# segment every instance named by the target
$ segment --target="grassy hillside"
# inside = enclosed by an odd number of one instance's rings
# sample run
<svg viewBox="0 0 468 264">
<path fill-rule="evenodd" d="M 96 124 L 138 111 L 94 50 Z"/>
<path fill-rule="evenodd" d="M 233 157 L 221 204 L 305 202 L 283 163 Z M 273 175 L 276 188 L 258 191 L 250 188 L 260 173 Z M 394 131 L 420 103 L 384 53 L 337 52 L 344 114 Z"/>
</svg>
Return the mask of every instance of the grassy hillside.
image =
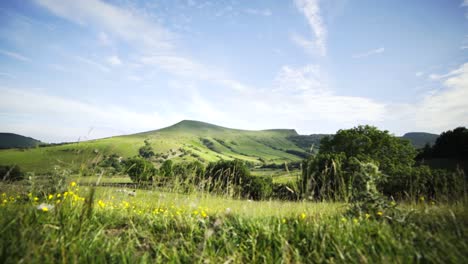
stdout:
<svg viewBox="0 0 468 264">
<path fill-rule="evenodd" d="M 125 158 L 138 154 L 138 149 L 144 145 L 144 140 L 148 140 L 156 153 L 156 162 L 162 162 L 166 159 L 172 159 L 176 162 L 198 160 L 204 162 L 215 161 L 221 159 L 240 159 L 255 163 L 280 163 L 301 160 L 301 155 L 307 154 L 289 138 L 297 136 L 296 130 L 281 129 L 254 131 L 232 129 L 201 122 L 185 120 L 167 128 L 130 135 L 120 136 L 96 140 L 23 150 L 14 149 L 8 150 L 0 150 L 0 165 L 17 164 L 27 171 L 43 172 L 52 170 L 54 166 L 65 167 L 75 169 L 89 165 L 98 161 L 107 155 L 116 154 Z"/>
<path fill-rule="evenodd" d="M 438 137 L 440 136 L 436 134 L 427 133 L 423 132 L 411 132 L 403 135 L 402 138 L 410 140 L 410 141 L 415 148 L 423 148 L 426 143 L 428 143 L 431 145 L 433 145 Z"/>
<path fill-rule="evenodd" d="M 0 149 L 17 148 L 27 148 L 34 147 L 42 143 L 41 142 L 41 141 L 28 137 L 12 133 L 0 133 Z"/>
</svg>

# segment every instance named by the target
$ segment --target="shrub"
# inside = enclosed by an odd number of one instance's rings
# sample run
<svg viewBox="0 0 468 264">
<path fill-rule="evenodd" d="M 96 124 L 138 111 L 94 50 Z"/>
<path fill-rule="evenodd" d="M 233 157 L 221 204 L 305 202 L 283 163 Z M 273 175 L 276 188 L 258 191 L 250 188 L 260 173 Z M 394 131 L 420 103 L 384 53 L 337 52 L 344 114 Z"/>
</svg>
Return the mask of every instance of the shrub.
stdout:
<svg viewBox="0 0 468 264">
<path fill-rule="evenodd" d="M 148 140 L 146 140 L 144 141 L 145 145 L 139 148 L 139 155 L 144 158 L 148 159 L 154 156 L 155 154 L 152 147 L 151 146 Z"/>
<path fill-rule="evenodd" d="M 273 190 L 273 185 L 272 178 L 268 176 L 248 176 L 242 187 L 243 195 L 244 197 L 249 198 L 254 200 L 258 200 L 267 199 L 271 197 Z"/>
<path fill-rule="evenodd" d="M 144 159 L 138 157 L 134 157 L 129 159 L 125 161 L 127 175 L 128 174 L 132 180 L 133 181 L 138 183 L 149 182 L 153 181 L 153 178 L 157 171 L 153 164 L 150 162 Z"/>
</svg>

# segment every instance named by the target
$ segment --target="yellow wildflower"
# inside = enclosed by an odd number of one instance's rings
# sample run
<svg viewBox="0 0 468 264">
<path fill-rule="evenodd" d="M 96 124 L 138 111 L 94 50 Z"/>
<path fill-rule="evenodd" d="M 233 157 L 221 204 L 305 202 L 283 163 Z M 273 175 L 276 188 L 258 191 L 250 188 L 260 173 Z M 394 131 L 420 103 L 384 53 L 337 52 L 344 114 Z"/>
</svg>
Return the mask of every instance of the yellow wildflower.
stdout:
<svg viewBox="0 0 468 264">
<path fill-rule="evenodd" d="M 43 212 L 45 212 L 49 211 L 48 207 L 45 206 L 41 208 Z"/>
<path fill-rule="evenodd" d="M 383 216 L 383 212 L 379 211 L 377 213 L 378 216 Z"/>
<path fill-rule="evenodd" d="M 343 222 L 347 222 L 347 219 L 344 217 L 342 217 L 341 220 Z"/>
<path fill-rule="evenodd" d="M 107 205 L 101 200 L 100 201 L 99 199 L 98 204 L 101 208 L 103 208 Z"/>
<path fill-rule="evenodd" d="M 356 218 L 354 218 L 353 221 L 356 225 L 358 223 L 358 219 Z"/>
<path fill-rule="evenodd" d="M 203 212 L 202 210 L 201 215 L 204 219 L 205 217 L 206 219 L 207 215 L 204 210 Z"/>
<path fill-rule="evenodd" d="M 305 213 L 301 213 L 301 218 L 304 219 L 306 218 L 306 214 Z"/>
<path fill-rule="evenodd" d="M 282 221 L 283 224 L 286 223 L 286 219 L 283 218 Z"/>
<path fill-rule="evenodd" d="M 366 213 L 365 216 L 366 219 L 369 219 L 370 218 L 370 214 Z"/>
<path fill-rule="evenodd" d="M 75 187 L 77 185 L 75 181 L 72 181 L 70 184 L 71 187 Z"/>
<path fill-rule="evenodd" d="M 55 195 L 49 194 L 48 197 L 49 200 L 51 200 L 54 196 Z"/>
</svg>

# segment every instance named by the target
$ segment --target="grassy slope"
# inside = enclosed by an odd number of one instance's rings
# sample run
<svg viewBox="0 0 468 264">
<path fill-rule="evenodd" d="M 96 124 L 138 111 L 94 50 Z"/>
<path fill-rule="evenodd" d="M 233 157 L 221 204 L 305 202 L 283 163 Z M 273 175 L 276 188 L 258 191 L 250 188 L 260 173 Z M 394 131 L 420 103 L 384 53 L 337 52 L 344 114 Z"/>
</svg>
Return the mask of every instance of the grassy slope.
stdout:
<svg viewBox="0 0 468 264">
<path fill-rule="evenodd" d="M 299 161 L 300 157 L 284 152 L 288 150 L 303 151 L 287 138 L 292 135 L 298 135 L 294 130 L 275 130 L 253 131 L 231 129 L 195 121 L 182 121 L 172 126 L 158 130 L 142 133 L 108 138 L 77 143 L 24 150 L 13 149 L 9 150 L 0 150 L 0 164 L 17 164 L 27 171 L 43 172 L 51 170 L 55 165 L 77 169 L 84 165 L 88 165 L 98 160 L 103 156 L 115 153 L 123 157 L 127 157 L 137 155 L 139 147 L 144 146 L 144 140 L 148 139 L 156 153 L 167 155 L 176 162 L 184 160 L 188 161 L 197 159 L 196 156 L 205 161 L 213 161 L 221 159 L 232 159 L 236 158 L 258 163 L 260 157 L 267 162 L 276 162 Z M 186 155 L 180 158 L 181 150 L 193 152 L 196 155 Z M 202 143 L 202 138 L 212 143 L 211 149 Z"/>
</svg>

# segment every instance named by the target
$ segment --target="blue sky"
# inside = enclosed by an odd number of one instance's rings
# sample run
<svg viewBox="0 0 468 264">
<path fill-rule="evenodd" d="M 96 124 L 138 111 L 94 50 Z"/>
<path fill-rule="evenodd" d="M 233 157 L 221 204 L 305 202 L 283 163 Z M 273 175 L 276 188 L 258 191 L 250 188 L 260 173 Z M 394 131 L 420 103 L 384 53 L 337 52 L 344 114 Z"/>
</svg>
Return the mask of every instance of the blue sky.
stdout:
<svg viewBox="0 0 468 264">
<path fill-rule="evenodd" d="M 0 131 L 18 133 L 49 142 L 80 140 L 146 131 L 170 125 L 184 119 L 194 119 L 229 127 L 248 129 L 293 128 L 302 134 L 328 133 L 362 124 L 371 124 L 399 135 L 409 131 L 439 132 L 468 124 L 468 0 L 360 1 L 340 0 L 228 1 L 166 0 L 162 1 L 100 0 L 18 0 L 0 1 Z"/>
</svg>

